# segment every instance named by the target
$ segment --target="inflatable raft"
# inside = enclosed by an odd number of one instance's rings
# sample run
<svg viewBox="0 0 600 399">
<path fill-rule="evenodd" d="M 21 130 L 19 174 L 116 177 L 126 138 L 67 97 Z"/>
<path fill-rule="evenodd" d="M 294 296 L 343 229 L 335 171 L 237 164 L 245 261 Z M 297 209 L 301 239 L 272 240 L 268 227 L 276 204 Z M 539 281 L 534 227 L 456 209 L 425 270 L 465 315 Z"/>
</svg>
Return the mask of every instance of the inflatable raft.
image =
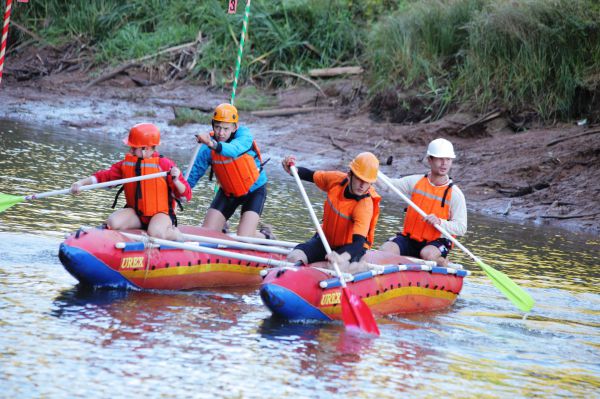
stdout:
<svg viewBox="0 0 600 399">
<path fill-rule="evenodd" d="M 452 267 L 439 267 L 421 263 L 415 263 L 416 259 L 392 255 L 377 251 L 369 251 L 368 262 L 381 265 L 379 268 L 352 275 L 352 281 L 347 281 L 347 286 L 366 303 L 376 317 L 391 314 L 401 314 L 433 311 L 447 308 L 455 302 L 462 288 L 464 277 L 470 273 L 457 264 Z M 261 300 L 270 309 L 274 316 L 287 320 L 302 321 L 319 321 L 342 320 L 340 301 L 342 292 L 339 279 L 334 277 L 326 270 L 317 268 L 323 264 L 314 264 L 310 267 L 276 268 L 263 272 L 264 278 L 260 291 Z"/>
<path fill-rule="evenodd" d="M 261 282 L 260 270 L 270 267 L 265 263 L 246 261 L 226 256 L 218 256 L 144 242 L 133 241 L 117 231 L 99 228 L 81 229 L 68 236 L 60 246 L 59 258 L 66 270 L 83 285 L 99 288 L 181 290 L 214 287 L 258 287 Z M 216 238 L 237 242 L 227 235 L 198 227 L 180 226 L 180 230 L 186 234 Z M 227 252 L 247 254 L 275 260 L 284 259 L 286 255 L 255 250 L 226 249 Z M 215 248 L 215 244 L 194 243 L 192 244 Z M 142 234 L 139 230 L 133 230 L 129 233 Z"/>
</svg>

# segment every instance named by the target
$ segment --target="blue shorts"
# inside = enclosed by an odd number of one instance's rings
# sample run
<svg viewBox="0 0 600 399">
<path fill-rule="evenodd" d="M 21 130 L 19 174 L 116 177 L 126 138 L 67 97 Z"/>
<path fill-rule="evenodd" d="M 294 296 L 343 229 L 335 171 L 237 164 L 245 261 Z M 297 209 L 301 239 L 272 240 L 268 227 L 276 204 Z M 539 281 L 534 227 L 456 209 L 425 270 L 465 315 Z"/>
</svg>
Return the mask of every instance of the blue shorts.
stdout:
<svg viewBox="0 0 600 399">
<path fill-rule="evenodd" d="M 219 189 L 212 202 L 210 208 L 218 211 L 222 213 L 226 220 L 230 218 L 238 207 L 238 206 L 242 205 L 241 212 L 242 214 L 248 211 L 254 211 L 260 216 L 262 213 L 267 194 L 266 183 L 252 192 L 249 193 L 240 197 L 226 196 L 222 189 Z"/>
<path fill-rule="evenodd" d="M 308 264 L 325 260 L 325 257 L 327 253 L 320 238 L 318 234 L 315 234 L 312 238 L 307 241 L 296 246 L 294 249 L 298 249 L 302 251 L 307 255 Z M 359 253 L 350 259 L 350 262 L 358 262 L 363 257 L 367 250 L 363 248 L 363 251 L 359 251 Z M 332 251 L 340 253 L 346 252 L 344 247 L 332 248 Z M 338 251 L 339 248 L 343 249 L 339 252 Z"/>
<path fill-rule="evenodd" d="M 400 249 L 400 254 L 402 255 L 420 258 L 420 251 L 426 246 L 430 245 L 436 247 L 440 252 L 442 257 L 446 258 L 452 246 L 451 240 L 442 237 L 432 241 L 417 241 L 402 234 L 397 234 L 395 238 L 388 240 L 397 244 Z"/>
</svg>

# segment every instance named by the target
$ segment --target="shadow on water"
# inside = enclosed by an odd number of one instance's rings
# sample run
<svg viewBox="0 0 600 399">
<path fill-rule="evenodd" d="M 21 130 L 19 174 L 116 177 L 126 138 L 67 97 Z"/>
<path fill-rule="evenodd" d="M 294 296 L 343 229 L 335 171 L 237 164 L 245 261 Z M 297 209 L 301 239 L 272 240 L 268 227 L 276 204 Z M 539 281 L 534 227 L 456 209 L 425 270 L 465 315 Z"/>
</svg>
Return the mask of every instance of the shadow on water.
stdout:
<svg viewBox="0 0 600 399">
<path fill-rule="evenodd" d="M 78 284 L 72 288 L 61 291 L 59 295 L 53 300 L 54 309 L 49 313 L 56 318 L 68 318 L 73 315 L 77 314 L 86 308 L 94 307 L 99 308 L 105 306 L 112 305 L 116 302 L 127 300 L 133 292 L 126 290 L 96 290 L 92 288 Z"/>
</svg>

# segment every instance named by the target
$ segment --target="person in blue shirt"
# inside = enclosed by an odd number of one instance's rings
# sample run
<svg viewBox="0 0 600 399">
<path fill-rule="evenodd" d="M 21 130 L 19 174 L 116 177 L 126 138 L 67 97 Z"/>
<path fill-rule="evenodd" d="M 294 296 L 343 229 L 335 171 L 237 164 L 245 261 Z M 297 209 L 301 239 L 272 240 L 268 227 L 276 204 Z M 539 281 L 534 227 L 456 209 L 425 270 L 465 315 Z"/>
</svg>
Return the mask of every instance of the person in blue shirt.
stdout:
<svg viewBox="0 0 600 399">
<path fill-rule="evenodd" d="M 208 210 L 203 223 L 203 227 L 218 231 L 222 231 L 226 223 L 241 204 L 241 216 L 237 231 L 237 235 L 273 239 L 274 237 L 268 225 L 257 231 L 258 224 L 262 213 L 267 193 L 266 185 L 267 177 L 262 167 L 262 161 L 260 152 L 248 127 L 238 125 L 239 117 L 237 109 L 232 104 L 223 103 L 216 107 L 212 120 L 213 132 L 200 134 L 196 136 L 198 143 L 204 144 L 199 150 L 188 177 L 189 184 L 193 188 L 210 167 L 220 186 Z"/>
</svg>

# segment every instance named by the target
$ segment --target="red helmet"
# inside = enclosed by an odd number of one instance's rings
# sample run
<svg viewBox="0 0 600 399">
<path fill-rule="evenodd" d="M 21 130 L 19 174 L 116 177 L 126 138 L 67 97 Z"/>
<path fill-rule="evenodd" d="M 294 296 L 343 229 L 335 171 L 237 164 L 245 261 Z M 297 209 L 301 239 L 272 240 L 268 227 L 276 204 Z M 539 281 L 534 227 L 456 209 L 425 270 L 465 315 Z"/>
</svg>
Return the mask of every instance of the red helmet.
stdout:
<svg viewBox="0 0 600 399">
<path fill-rule="evenodd" d="M 157 126 L 153 124 L 149 123 L 141 123 L 133 126 L 130 130 L 128 138 L 123 140 L 124 144 L 134 148 L 143 147 L 149 147 L 158 146 L 160 143 L 160 132 Z"/>
</svg>

